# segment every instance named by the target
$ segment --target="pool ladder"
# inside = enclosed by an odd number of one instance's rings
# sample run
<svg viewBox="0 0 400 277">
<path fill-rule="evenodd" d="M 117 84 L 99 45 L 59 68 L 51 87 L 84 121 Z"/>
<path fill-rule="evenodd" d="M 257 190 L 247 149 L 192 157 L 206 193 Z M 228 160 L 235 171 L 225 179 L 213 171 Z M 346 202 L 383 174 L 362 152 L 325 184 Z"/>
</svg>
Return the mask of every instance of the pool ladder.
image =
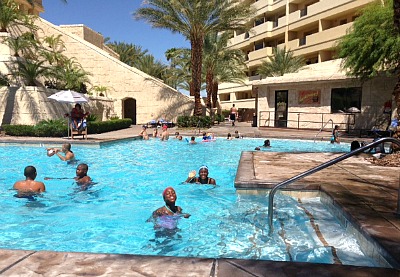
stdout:
<svg viewBox="0 0 400 277">
<path fill-rule="evenodd" d="M 317 134 L 316 134 L 314 138 L 314 142 L 315 142 L 317 137 L 323 130 L 330 121 L 332 125 L 332 131 L 334 127 L 333 128 L 334 123 L 332 119 L 329 119 L 320 129 Z"/>
<path fill-rule="evenodd" d="M 385 142 L 391 142 L 396 144 L 400 146 L 400 140 L 390 137 L 386 137 L 377 140 L 371 143 L 354 150 L 348 153 L 342 155 L 313 168 L 309 170 L 297 175 L 278 184 L 272 188 L 269 194 L 268 215 L 269 233 L 272 234 L 273 230 L 273 202 L 275 193 L 282 187 L 290 184 L 297 180 L 312 174 L 328 167 L 341 161 L 358 154 L 367 150 L 375 146 Z M 400 189 L 399 187 L 398 192 L 397 209 L 396 214 L 400 217 Z"/>
</svg>

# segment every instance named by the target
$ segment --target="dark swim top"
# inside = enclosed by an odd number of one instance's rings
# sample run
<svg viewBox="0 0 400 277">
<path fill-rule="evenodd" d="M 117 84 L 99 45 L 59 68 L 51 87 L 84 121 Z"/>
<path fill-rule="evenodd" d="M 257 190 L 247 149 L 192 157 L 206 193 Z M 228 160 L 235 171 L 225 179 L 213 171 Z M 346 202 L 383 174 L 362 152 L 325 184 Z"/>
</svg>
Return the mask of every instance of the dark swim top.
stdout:
<svg viewBox="0 0 400 277">
<path fill-rule="evenodd" d="M 207 179 L 205 180 L 198 177 L 196 178 L 196 182 L 198 182 L 202 184 L 210 184 L 211 178 L 207 177 Z M 205 181 L 207 182 L 204 182 Z"/>
</svg>

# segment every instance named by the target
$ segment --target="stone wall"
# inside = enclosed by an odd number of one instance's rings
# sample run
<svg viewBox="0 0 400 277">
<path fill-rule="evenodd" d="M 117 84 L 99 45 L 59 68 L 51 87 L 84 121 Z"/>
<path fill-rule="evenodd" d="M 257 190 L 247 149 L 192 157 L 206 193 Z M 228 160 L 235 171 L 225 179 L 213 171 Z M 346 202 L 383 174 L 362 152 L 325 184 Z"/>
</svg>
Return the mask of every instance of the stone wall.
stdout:
<svg viewBox="0 0 400 277">
<path fill-rule="evenodd" d="M 107 96 L 115 100 L 114 105 L 115 114 L 122 119 L 124 116 L 124 101 L 131 99 L 136 100 L 136 121 L 138 124 L 145 123 L 153 119 L 163 118 L 170 121 L 176 121 L 177 116 L 182 115 L 189 115 L 193 112 L 194 100 L 166 85 L 161 81 L 123 63 L 103 50 L 75 35 L 70 33 L 65 30 L 42 19 L 36 23 L 41 28 L 38 32 L 39 37 L 55 35 L 61 35 L 66 47 L 64 54 L 70 58 L 75 58 L 82 66 L 87 71 L 91 73 L 89 77 L 91 82 L 91 86 L 98 86 L 107 87 Z"/>
<path fill-rule="evenodd" d="M 47 97 L 57 92 L 56 90 L 51 90 L 39 87 L 4 87 L 0 89 L 0 112 L 1 124 L 17 124 L 34 125 L 43 120 L 52 120 L 62 118 L 64 114 L 70 112 L 74 104 L 60 103 L 54 100 L 48 99 Z M 114 111 L 113 100 L 111 99 L 98 97 L 94 98 L 90 98 L 90 102 L 82 105 L 85 111 L 88 111 L 92 114 L 96 115 L 98 119 L 103 120 L 115 115 Z"/>
</svg>

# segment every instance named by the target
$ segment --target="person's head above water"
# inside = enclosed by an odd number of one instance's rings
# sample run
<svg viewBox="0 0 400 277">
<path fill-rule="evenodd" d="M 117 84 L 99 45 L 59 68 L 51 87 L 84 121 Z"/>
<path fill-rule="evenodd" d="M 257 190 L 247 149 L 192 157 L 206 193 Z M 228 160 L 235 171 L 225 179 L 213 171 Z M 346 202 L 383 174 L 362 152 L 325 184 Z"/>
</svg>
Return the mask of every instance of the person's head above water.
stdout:
<svg viewBox="0 0 400 277">
<path fill-rule="evenodd" d="M 36 168 L 33 166 L 27 166 L 26 168 L 25 166 L 24 172 L 24 176 L 26 177 L 34 180 L 36 178 L 37 174 Z"/>
<path fill-rule="evenodd" d="M 80 177 L 83 177 L 87 175 L 88 167 L 88 165 L 83 163 L 81 164 L 79 164 L 76 169 L 76 175 Z"/>
<path fill-rule="evenodd" d="M 163 192 L 162 195 L 165 202 L 165 203 L 170 204 L 170 203 L 172 204 L 176 202 L 177 198 L 175 190 L 171 187 L 167 187 Z"/>
<path fill-rule="evenodd" d="M 208 167 L 204 165 L 200 167 L 199 170 L 199 175 L 200 179 L 206 179 L 208 176 L 209 170 L 208 172 Z"/>
<path fill-rule="evenodd" d="M 270 146 L 270 141 L 269 140 L 265 140 L 264 143 L 263 147 L 264 146 Z"/>
</svg>

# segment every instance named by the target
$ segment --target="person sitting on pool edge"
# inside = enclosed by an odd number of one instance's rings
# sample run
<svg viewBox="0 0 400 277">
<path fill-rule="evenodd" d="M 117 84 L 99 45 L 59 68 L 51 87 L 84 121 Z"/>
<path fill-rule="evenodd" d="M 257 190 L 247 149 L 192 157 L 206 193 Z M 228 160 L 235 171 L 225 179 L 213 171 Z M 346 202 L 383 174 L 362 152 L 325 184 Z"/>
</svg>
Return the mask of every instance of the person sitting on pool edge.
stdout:
<svg viewBox="0 0 400 277">
<path fill-rule="evenodd" d="M 24 170 L 24 175 L 26 178 L 25 180 L 17 181 L 12 188 L 18 191 L 18 194 L 15 196 L 20 198 L 25 197 L 29 198 L 39 193 L 44 192 L 45 192 L 45 186 L 43 182 L 34 181 L 37 176 L 37 172 L 35 167 L 33 166 L 27 166 Z"/>
<path fill-rule="evenodd" d="M 182 213 L 182 208 L 180 207 L 175 205 L 177 198 L 177 196 L 175 191 L 172 187 L 168 187 L 163 191 L 162 195 L 165 202 L 164 206 L 159 208 L 153 212 L 151 218 L 146 221 L 151 221 L 151 219 L 155 219 L 159 217 L 166 216 L 182 215 L 185 218 L 189 218 L 191 215 L 187 213 Z M 161 227 L 163 226 L 158 226 Z"/>
<path fill-rule="evenodd" d="M 199 177 L 196 177 L 196 173 L 194 170 L 190 172 L 188 177 L 186 181 L 184 182 L 188 183 L 205 184 L 217 185 L 215 179 L 208 177 L 209 172 L 208 171 L 208 167 L 206 166 L 201 166 L 199 170 Z"/>
</svg>

